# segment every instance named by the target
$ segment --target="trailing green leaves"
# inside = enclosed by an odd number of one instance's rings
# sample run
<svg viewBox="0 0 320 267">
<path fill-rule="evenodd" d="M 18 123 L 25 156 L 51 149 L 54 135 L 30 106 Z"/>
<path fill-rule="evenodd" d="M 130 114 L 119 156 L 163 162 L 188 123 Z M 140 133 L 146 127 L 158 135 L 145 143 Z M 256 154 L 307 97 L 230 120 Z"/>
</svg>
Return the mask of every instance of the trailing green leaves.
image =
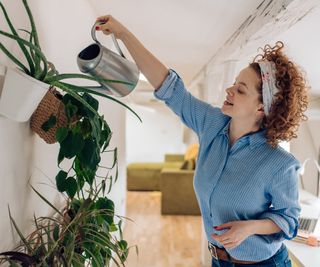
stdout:
<svg viewBox="0 0 320 267">
<path fill-rule="evenodd" d="M 66 180 L 68 173 L 64 171 L 59 171 L 59 172 L 56 177 L 56 185 L 59 192 L 64 192 L 66 189 Z"/>
<path fill-rule="evenodd" d="M 141 121 L 140 117 L 128 106 L 111 96 L 98 92 L 87 86 L 77 86 L 63 81 L 67 79 L 78 79 L 103 83 L 122 83 L 130 85 L 128 82 L 103 79 L 82 74 L 59 74 L 52 63 L 48 61 L 41 49 L 35 23 L 30 9 L 27 0 L 21 0 L 24 6 L 30 22 L 31 30 L 20 29 L 29 36 L 24 40 L 15 29 L 1 1 L 0 7 L 9 26 L 11 34 L 0 30 L 0 35 L 4 36 L 17 42 L 29 65 L 25 65 L 0 42 L 0 50 L 25 73 L 36 79 L 61 89 L 65 92 L 62 101 L 67 119 L 67 125 L 56 130 L 56 137 L 60 147 L 57 159 L 57 164 L 60 169 L 55 178 L 57 190 L 64 194 L 67 201 L 65 207 L 61 210 L 53 205 L 48 199 L 31 186 L 34 192 L 56 212 L 53 216 L 34 218 L 35 230 L 27 237 L 23 236 L 9 211 L 10 219 L 22 242 L 19 252 L 15 251 L 0 253 L 0 258 L 4 257 L 11 266 L 26 266 L 30 265 L 48 267 L 69 266 L 82 267 L 88 263 L 94 266 L 109 266 L 111 260 L 118 266 L 123 266 L 129 251 L 128 245 L 122 236 L 122 221 L 116 223 L 114 202 L 106 196 L 110 191 L 118 176 L 118 163 L 117 148 L 107 150 L 112 136 L 112 132 L 104 118 L 98 113 L 99 103 L 93 96 L 98 95 L 121 105 L 133 113 Z M 97 172 L 104 168 L 100 168 L 101 156 L 105 152 L 112 152 L 113 160 L 109 166 L 106 176 Z M 57 125 L 58 116 L 51 115 L 47 121 L 41 126 L 44 131 L 48 131 Z M 116 239 L 112 233 L 118 231 L 121 240 Z M 110 183 L 106 191 L 106 182 Z M 112 170 L 115 174 L 108 175 Z"/>
</svg>

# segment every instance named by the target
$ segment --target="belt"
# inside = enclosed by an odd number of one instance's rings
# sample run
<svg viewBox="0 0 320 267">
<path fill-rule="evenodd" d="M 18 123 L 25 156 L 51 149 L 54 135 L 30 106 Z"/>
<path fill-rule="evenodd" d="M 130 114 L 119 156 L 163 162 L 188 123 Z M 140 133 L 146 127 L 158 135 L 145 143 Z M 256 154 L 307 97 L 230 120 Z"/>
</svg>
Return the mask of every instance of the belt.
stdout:
<svg viewBox="0 0 320 267">
<path fill-rule="evenodd" d="M 250 265 L 251 264 L 255 264 L 259 262 L 254 261 L 250 261 L 238 260 L 230 256 L 226 250 L 218 247 L 210 243 L 208 243 L 208 248 L 212 257 L 217 260 L 221 260 L 233 263 L 242 264 L 246 264 Z"/>
</svg>

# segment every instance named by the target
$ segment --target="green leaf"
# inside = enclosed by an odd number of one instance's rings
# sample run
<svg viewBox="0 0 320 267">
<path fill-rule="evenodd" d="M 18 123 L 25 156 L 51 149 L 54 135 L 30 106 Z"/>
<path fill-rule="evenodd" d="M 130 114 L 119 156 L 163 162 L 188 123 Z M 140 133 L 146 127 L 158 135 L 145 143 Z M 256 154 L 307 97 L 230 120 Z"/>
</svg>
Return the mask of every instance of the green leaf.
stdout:
<svg viewBox="0 0 320 267">
<path fill-rule="evenodd" d="M 106 186 L 105 180 L 103 180 L 101 185 L 102 189 L 102 194 L 104 195 L 105 194 L 105 190 Z"/>
<path fill-rule="evenodd" d="M 92 130 L 91 134 L 96 141 L 97 145 L 98 144 L 100 143 L 101 133 L 101 118 L 97 117 L 99 116 L 95 116 L 90 118 L 90 122 L 91 124 Z"/>
<path fill-rule="evenodd" d="M 118 243 L 119 247 L 123 250 L 126 250 L 128 246 L 128 245 L 127 241 L 123 240 L 120 240 Z"/>
<path fill-rule="evenodd" d="M 97 148 L 97 144 L 91 139 L 86 139 L 85 142 L 84 146 L 82 150 L 78 155 L 80 160 L 83 164 L 84 166 L 89 168 L 92 169 L 96 169 L 96 167 L 99 163 L 101 159 L 100 156 L 100 151 L 98 146 Z"/>
<path fill-rule="evenodd" d="M 99 198 L 96 203 L 95 206 L 97 210 L 103 210 L 104 213 L 102 214 L 101 212 L 99 216 L 97 216 L 97 220 L 103 220 L 99 222 L 102 223 L 102 221 L 106 221 L 108 224 L 112 224 L 113 223 L 114 211 L 114 205 L 113 201 L 105 197 L 103 198 Z"/>
<path fill-rule="evenodd" d="M 86 137 L 90 135 L 92 129 L 91 126 L 90 122 L 88 118 L 84 118 L 82 122 L 81 123 L 81 131 L 82 135 Z"/>
<path fill-rule="evenodd" d="M 65 157 L 69 159 L 70 159 L 77 155 L 83 148 L 84 144 L 84 140 L 81 134 L 79 133 L 74 133 L 70 131 L 69 131 L 67 136 L 61 143 L 61 150 L 64 156 Z"/>
<path fill-rule="evenodd" d="M 6 48 L 1 42 L 0 44 L 0 48 L 8 58 L 18 66 L 19 66 L 21 70 L 25 72 L 26 74 L 30 75 L 30 72 L 27 67 L 22 64 L 11 52 L 7 49 Z"/>
<path fill-rule="evenodd" d="M 23 0 L 23 3 L 25 8 L 28 15 L 29 20 L 31 25 L 31 31 L 34 41 L 35 46 L 39 48 L 39 50 L 41 50 L 36 27 L 33 17 L 32 13 L 28 5 L 27 0 Z M 40 69 L 40 58 L 38 53 L 36 53 L 35 56 L 35 60 L 36 68 Z M 44 77 L 45 78 L 47 71 L 46 66 L 45 67 L 43 72 L 40 77 L 41 81 Z M 47 65 L 47 62 L 43 62 L 46 64 L 44 65 Z"/>
<path fill-rule="evenodd" d="M 53 231 L 53 237 L 56 242 L 59 238 L 59 225 L 57 224 L 55 224 Z"/>
<path fill-rule="evenodd" d="M 111 190 L 113 181 L 113 179 L 112 174 L 109 179 L 110 179 L 109 184 L 109 186 L 107 194 L 109 194 Z"/>
<path fill-rule="evenodd" d="M 12 223 L 15 229 L 23 243 L 26 247 L 27 248 L 29 253 L 31 253 L 33 251 L 31 246 L 24 236 L 23 236 L 22 232 L 21 232 L 11 214 L 11 212 L 9 207 L 8 205 L 8 209 L 10 220 Z"/>
<path fill-rule="evenodd" d="M 62 99 L 63 104 L 66 105 L 69 103 L 77 107 L 77 114 L 78 116 L 82 116 L 85 115 L 84 107 L 83 103 L 82 103 L 77 99 L 73 96 L 67 93 L 67 94 L 64 95 Z"/>
<path fill-rule="evenodd" d="M 83 99 L 93 108 L 97 111 L 99 107 L 99 103 L 94 97 L 89 94 L 85 92 L 83 95 Z"/>
<path fill-rule="evenodd" d="M 68 128 L 62 127 L 61 127 L 57 129 L 56 134 L 56 138 L 59 143 L 60 143 L 67 137 L 68 133 Z"/>
<path fill-rule="evenodd" d="M 66 180 L 68 173 L 64 171 L 61 170 L 57 175 L 56 178 L 56 185 L 59 192 L 63 192 L 66 191 L 67 183 L 66 185 Z"/>
<path fill-rule="evenodd" d="M 103 146 L 106 141 L 111 139 L 108 137 L 111 135 L 111 131 L 107 129 L 105 129 L 101 131 L 100 136 L 100 146 Z"/>
<path fill-rule="evenodd" d="M 17 40 L 17 42 L 21 49 L 24 55 L 28 62 L 30 70 L 31 75 L 33 75 L 35 71 L 35 67 L 32 59 L 29 53 L 24 45 L 21 41 Z M 19 36 L 19 35 L 12 24 L 8 15 L 5 8 L 1 2 L 0 1 L 0 6 L 2 10 L 6 20 L 13 35 L 20 37 Z"/>
<path fill-rule="evenodd" d="M 77 175 L 76 178 L 77 178 L 77 182 L 79 190 L 81 190 L 83 187 L 85 183 L 85 180 L 83 176 L 81 175 Z"/>
<path fill-rule="evenodd" d="M 99 77 L 93 77 L 88 75 L 76 73 L 63 73 L 65 74 L 54 75 L 56 76 L 48 77 L 46 80 L 46 82 L 50 83 L 59 81 L 67 79 L 83 79 L 93 81 L 95 81 L 99 83 L 114 83 L 125 84 L 129 85 L 134 86 L 134 84 L 130 82 L 125 81 L 115 80 L 106 79 Z M 89 87 L 90 89 L 90 86 L 86 86 L 84 87 Z"/>
<path fill-rule="evenodd" d="M 43 196 L 32 186 L 31 187 L 36 194 L 43 200 L 52 208 L 60 215 L 63 216 L 63 214 L 51 203 Z"/>
<path fill-rule="evenodd" d="M 78 109 L 76 105 L 74 105 L 70 102 L 68 102 L 65 106 L 65 111 L 66 115 L 69 120 L 76 114 Z"/>
<path fill-rule="evenodd" d="M 74 234 L 72 232 L 68 231 L 67 231 L 64 237 L 63 242 L 63 243 L 66 247 L 71 246 L 72 246 L 72 245 L 74 241 Z"/>
<path fill-rule="evenodd" d="M 106 152 L 105 151 L 109 145 L 112 135 L 112 134 L 111 130 L 110 133 L 107 138 L 104 142 L 105 142 L 102 149 L 102 152 Z"/>
<path fill-rule="evenodd" d="M 67 177 L 66 184 L 66 190 L 65 190 L 70 198 L 73 198 L 75 194 L 77 191 L 78 187 L 77 182 L 73 177 L 69 177 L 68 179 Z"/>
<path fill-rule="evenodd" d="M 100 250 L 96 250 L 94 253 L 94 257 L 93 258 L 94 260 L 92 262 L 92 266 L 95 267 L 99 267 L 104 266 L 104 261 L 102 256 L 100 252 Z"/>
<path fill-rule="evenodd" d="M 55 126 L 57 122 L 57 120 L 56 116 L 52 115 L 51 115 L 47 121 L 43 123 L 41 127 L 43 131 L 44 130 L 46 132 L 48 132 L 51 128 Z"/>
<path fill-rule="evenodd" d="M 9 267 L 21 267 L 22 265 L 13 261 L 9 261 L 9 265 L 10 263 Z"/>
<path fill-rule="evenodd" d="M 40 76 L 35 78 L 41 81 L 43 81 L 43 80 L 47 73 L 48 65 L 47 67 L 48 63 L 47 60 L 44 55 L 39 48 L 32 43 L 25 40 L 15 35 L 10 34 L 6 32 L 0 30 L 0 34 L 5 36 L 9 38 L 14 40 L 19 41 L 30 48 L 30 49 L 34 50 L 36 55 L 42 60 L 43 64 L 43 70 Z"/>
<path fill-rule="evenodd" d="M 98 168 L 93 169 L 85 168 L 83 171 L 83 176 L 87 183 L 89 183 L 89 185 L 92 185 L 93 182 L 95 177 L 96 169 Z"/>
<path fill-rule="evenodd" d="M 117 162 L 117 146 L 114 150 L 114 158 L 113 156 L 114 161 L 112 166 L 111 169 L 114 167 Z"/>
<path fill-rule="evenodd" d="M 46 249 L 44 244 L 41 244 L 35 251 L 32 256 L 33 256 L 38 259 L 42 258 L 45 254 L 46 253 Z"/>
<path fill-rule="evenodd" d="M 73 93 L 71 92 L 86 92 L 92 94 L 101 96 L 109 99 L 123 106 L 129 110 L 142 122 L 141 118 L 139 117 L 137 113 L 128 106 L 120 101 L 110 96 L 103 94 L 82 86 L 78 86 L 71 84 L 59 82 L 52 82 L 51 84 L 71 94 Z M 94 109 L 90 110 L 93 111 L 94 111 Z"/>
<path fill-rule="evenodd" d="M 60 148 L 57 161 L 58 161 L 58 168 L 60 164 L 64 159 L 64 156 L 62 148 L 60 146 Z"/>
<path fill-rule="evenodd" d="M 117 164 L 115 176 L 115 183 L 117 181 L 119 172 L 118 168 L 118 164 Z"/>
<path fill-rule="evenodd" d="M 118 230 L 118 228 L 114 223 L 111 223 L 109 226 L 108 224 L 109 232 L 114 232 Z"/>
</svg>

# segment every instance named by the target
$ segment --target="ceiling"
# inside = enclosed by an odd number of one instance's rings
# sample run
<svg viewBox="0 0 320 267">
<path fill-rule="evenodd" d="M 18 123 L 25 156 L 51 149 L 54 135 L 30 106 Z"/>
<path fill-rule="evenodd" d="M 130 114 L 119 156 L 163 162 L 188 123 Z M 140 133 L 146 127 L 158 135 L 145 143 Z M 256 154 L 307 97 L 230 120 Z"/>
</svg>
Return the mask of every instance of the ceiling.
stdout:
<svg viewBox="0 0 320 267">
<path fill-rule="evenodd" d="M 223 44 L 239 26 L 257 7 L 261 2 L 261 0 L 231 0 L 227 1 L 219 0 L 164 0 L 160 1 L 152 0 L 109 0 L 105 1 L 97 0 L 90 0 L 98 15 L 110 14 L 124 24 L 128 29 L 132 31 L 143 44 L 168 67 L 176 69 L 187 85 L 196 74 L 208 61 L 211 57 Z"/>
<path fill-rule="evenodd" d="M 190 84 L 199 72 L 210 59 L 226 42 L 248 17 L 255 12 L 263 0 L 230 0 L 226 1 L 220 0 L 164 0 L 160 1 L 150 0 L 89 0 L 98 16 L 111 14 L 133 32 L 140 41 L 167 66 L 176 70 L 182 78 L 186 85 Z M 320 79 L 318 63 L 320 62 L 320 35 L 316 33 L 316 25 L 320 25 L 320 8 L 317 8 L 287 31 L 274 37 L 274 40 L 284 40 L 289 55 L 300 64 L 307 73 L 314 95 L 320 94 Z M 137 90 L 144 94 L 153 90 L 147 82 L 140 81 Z"/>
</svg>

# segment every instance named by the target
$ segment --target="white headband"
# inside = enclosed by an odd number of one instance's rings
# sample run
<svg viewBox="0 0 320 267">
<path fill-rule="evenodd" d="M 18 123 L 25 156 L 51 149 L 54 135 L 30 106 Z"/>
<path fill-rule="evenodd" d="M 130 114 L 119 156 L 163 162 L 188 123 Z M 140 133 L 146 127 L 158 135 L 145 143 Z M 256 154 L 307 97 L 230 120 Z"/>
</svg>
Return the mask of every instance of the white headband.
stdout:
<svg viewBox="0 0 320 267">
<path fill-rule="evenodd" d="M 261 70 L 262 86 L 262 91 L 264 110 L 266 116 L 268 116 L 270 111 L 271 106 L 275 95 L 279 90 L 276 86 L 276 77 L 275 75 L 276 71 L 276 67 L 274 62 L 265 60 L 258 62 Z"/>
</svg>

